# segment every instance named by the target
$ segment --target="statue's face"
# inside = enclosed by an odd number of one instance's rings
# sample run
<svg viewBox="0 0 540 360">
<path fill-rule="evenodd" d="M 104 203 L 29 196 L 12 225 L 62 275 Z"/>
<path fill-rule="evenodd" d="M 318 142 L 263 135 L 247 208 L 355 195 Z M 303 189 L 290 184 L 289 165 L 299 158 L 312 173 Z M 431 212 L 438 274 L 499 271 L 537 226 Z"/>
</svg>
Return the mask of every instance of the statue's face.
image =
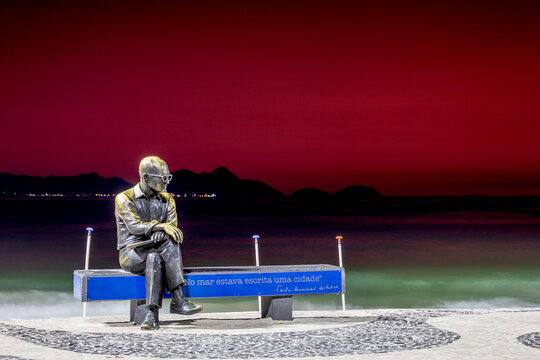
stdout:
<svg viewBox="0 0 540 360">
<path fill-rule="evenodd" d="M 168 166 L 164 163 L 154 169 L 145 174 L 145 179 L 148 186 L 156 191 L 166 191 L 167 187 L 171 180 L 172 176 L 169 171 Z"/>
</svg>

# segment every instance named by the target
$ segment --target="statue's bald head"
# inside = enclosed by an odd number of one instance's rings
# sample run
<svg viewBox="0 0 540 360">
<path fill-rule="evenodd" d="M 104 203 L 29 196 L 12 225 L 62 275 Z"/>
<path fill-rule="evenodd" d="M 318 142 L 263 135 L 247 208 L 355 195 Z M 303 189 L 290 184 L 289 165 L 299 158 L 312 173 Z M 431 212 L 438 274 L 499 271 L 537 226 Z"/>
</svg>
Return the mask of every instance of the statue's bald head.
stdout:
<svg viewBox="0 0 540 360">
<path fill-rule="evenodd" d="M 142 179 L 143 174 L 150 174 L 161 175 L 164 167 L 168 170 L 168 167 L 164 160 L 156 156 L 149 156 L 142 159 L 139 165 L 139 174 Z"/>
<path fill-rule="evenodd" d="M 156 191 L 166 191 L 167 187 L 171 180 L 172 176 L 169 171 L 167 164 L 160 158 L 156 156 L 148 156 L 141 160 L 139 167 L 139 172 L 141 184 L 143 185 L 143 188 L 150 188 Z"/>
</svg>

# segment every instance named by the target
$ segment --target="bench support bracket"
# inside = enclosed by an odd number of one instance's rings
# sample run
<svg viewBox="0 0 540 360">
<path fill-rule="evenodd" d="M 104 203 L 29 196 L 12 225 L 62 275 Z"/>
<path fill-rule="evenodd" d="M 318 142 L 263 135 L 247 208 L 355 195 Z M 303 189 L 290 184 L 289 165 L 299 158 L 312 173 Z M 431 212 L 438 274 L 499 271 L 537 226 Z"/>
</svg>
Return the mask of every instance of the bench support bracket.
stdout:
<svg viewBox="0 0 540 360">
<path fill-rule="evenodd" d="M 140 325 L 144 320 L 149 310 L 146 306 L 145 300 L 130 300 L 130 322 Z M 159 323 L 159 312 L 154 310 L 154 316 Z"/>
<path fill-rule="evenodd" d="M 271 317 L 274 320 L 292 320 L 292 296 L 262 296 L 262 317 L 265 318 Z"/>
</svg>

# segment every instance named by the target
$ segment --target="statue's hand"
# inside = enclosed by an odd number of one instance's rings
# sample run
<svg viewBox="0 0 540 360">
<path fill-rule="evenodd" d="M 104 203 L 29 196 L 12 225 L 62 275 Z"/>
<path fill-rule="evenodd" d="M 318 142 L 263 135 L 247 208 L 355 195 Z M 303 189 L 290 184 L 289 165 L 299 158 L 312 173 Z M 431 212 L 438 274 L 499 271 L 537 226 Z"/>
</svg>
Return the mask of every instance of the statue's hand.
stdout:
<svg viewBox="0 0 540 360">
<path fill-rule="evenodd" d="M 151 235 L 151 239 L 152 239 L 154 243 L 158 243 L 166 241 L 166 240 L 171 239 L 171 237 L 163 231 L 156 231 Z"/>
<path fill-rule="evenodd" d="M 178 228 L 179 233 L 179 237 L 177 241 L 177 242 L 181 244 L 183 241 L 183 232 L 179 229 Z"/>
<path fill-rule="evenodd" d="M 173 240 L 179 243 L 182 243 L 183 239 L 183 234 L 181 230 L 177 227 L 173 225 L 165 223 L 160 223 L 153 228 L 157 231 L 163 231 L 167 234 L 172 237 Z"/>
</svg>

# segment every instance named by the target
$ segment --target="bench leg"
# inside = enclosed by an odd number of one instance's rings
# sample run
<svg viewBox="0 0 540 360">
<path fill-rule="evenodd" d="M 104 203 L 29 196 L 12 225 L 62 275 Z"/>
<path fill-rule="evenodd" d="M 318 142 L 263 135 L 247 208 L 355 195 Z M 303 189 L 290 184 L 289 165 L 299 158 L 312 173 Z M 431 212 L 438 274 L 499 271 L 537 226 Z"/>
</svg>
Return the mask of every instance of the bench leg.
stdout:
<svg viewBox="0 0 540 360">
<path fill-rule="evenodd" d="M 140 325 L 144 320 L 149 310 L 146 306 L 145 300 L 130 300 L 130 322 Z M 155 310 L 154 314 L 156 319 L 159 323 L 159 312 Z"/>
<path fill-rule="evenodd" d="M 274 320 L 292 320 L 292 296 L 262 296 L 262 317 L 265 318 L 271 317 Z"/>
</svg>

